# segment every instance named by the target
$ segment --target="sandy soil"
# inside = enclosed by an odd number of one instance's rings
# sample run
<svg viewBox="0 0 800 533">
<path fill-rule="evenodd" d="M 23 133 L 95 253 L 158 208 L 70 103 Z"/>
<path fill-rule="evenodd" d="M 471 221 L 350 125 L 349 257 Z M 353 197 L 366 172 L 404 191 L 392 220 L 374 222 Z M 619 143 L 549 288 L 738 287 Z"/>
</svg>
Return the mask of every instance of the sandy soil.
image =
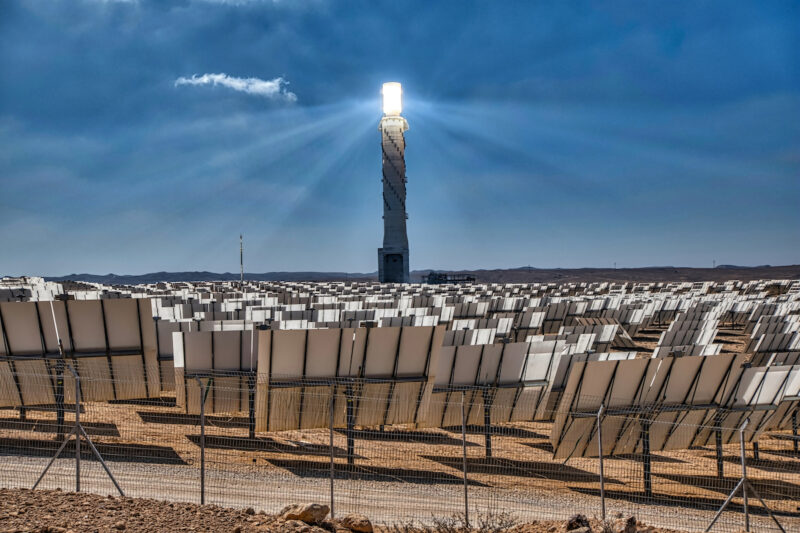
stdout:
<svg viewBox="0 0 800 533">
<path fill-rule="evenodd" d="M 199 505 L 134 498 L 127 498 L 58 491 L 0 489 L 0 532 L 62 533 L 77 532 L 115 533 L 120 531 L 143 532 L 205 531 L 243 533 L 257 532 L 338 533 L 350 533 L 341 520 L 327 519 L 312 526 L 296 520 L 286 520 L 277 515 L 270 515 L 250 509 L 236 509 L 210 505 Z M 473 528 L 489 528 L 491 532 L 507 531 L 515 533 L 552 533 L 566 531 L 567 521 L 538 521 L 522 524 L 504 523 L 494 517 L 475 517 Z M 470 531 L 460 519 L 445 519 L 436 526 L 416 526 L 409 522 L 390 525 L 375 525 L 375 530 L 396 532 L 427 531 L 440 531 L 450 533 Z M 679 533 L 675 530 L 657 529 L 638 522 L 633 531 L 652 533 Z M 616 531 L 621 531 L 629 518 L 619 516 L 609 520 L 609 524 Z M 597 520 L 590 520 L 593 531 L 601 531 L 602 523 Z"/>
</svg>

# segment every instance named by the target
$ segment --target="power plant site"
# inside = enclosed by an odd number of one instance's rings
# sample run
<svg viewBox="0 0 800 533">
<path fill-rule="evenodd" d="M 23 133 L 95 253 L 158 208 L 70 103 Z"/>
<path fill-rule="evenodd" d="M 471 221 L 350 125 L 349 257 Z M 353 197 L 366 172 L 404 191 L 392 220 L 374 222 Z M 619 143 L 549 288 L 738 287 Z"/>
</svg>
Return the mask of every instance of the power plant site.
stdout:
<svg viewBox="0 0 800 533">
<path fill-rule="evenodd" d="M 379 0 L 3 0 L 0 4 L 0 533 L 800 533 L 800 92 L 798 7 L 792 0 L 612 3 Z"/>
<path fill-rule="evenodd" d="M 628 283 L 459 283 L 415 284 L 368 282 L 169 282 L 127 286 L 84 283 L 74 288 L 36 278 L 4 278 L 0 292 L 1 351 L 0 481 L 6 487 L 68 490 L 281 512 L 287 502 L 323 502 L 332 517 L 361 513 L 377 523 L 404 523 L 444 512 L 497 525 L 535 521 L 559 525 L 579 508 L 613 519 L 618 515 L 669 530 L 694 530 L 697 523 L 735 531 L 744 515 L 741 484 L 752 486 L 747 513 L 754 526 L 798 528 L 798 407 L 800 403 L 800 281 Z M 400 265 L 409 250 L 386 243 L 379 256 L 388 275 L 403 275 Z"/>
</svg>

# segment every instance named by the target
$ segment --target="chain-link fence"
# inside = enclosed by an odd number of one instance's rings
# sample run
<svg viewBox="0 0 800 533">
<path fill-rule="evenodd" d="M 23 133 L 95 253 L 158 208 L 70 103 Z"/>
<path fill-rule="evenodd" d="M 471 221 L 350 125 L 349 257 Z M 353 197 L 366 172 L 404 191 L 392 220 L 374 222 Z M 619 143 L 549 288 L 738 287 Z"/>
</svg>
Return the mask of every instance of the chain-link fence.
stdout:
<svg viewBox="0 0 800 533">
<path fill-rule="evenodd" d="M 38 381 L 55 390 L 55 404 L 0 408 L 0 486 L 32 488 L 55 455 L 60 452 L 37 487 L 116 494 L 115 482 L 126 496 L 248 507 L 275 513 L 291 502 L 329 503 L 336 514 L 363 512 L 377 524 L 418 521 L 461 513 L 475 520 L 482 514 L 510 514 L 518 521 L 562 519 L 579 512 L 592 516 L 634 515 L 649 525 L 702 532 L 740 481 L 746 467 L 748 498 L 746 502 L 740 487 L 715 524 L 712 531 L 739 531 L 745 526 L 745 513 L 754 529 L 777 530 L 766 509 L 770 509 L 786 531 L 800 531 L 800 456 L 797 437 L 791 429 L 762 432 L 756 448 L 748 441 L 743 448 L 734 429 L 726 428 L 725 439 L 718 448 L 712 436 L 704 446 L 666 451 L 649 449 L 639 428 L 632 448 L 592 436 L 596 429 L 642 427 L 643 412 L 602 412 L 570 449 L 569 459 L 554 459 L 554 419 L 575 414 L 554 412 L 524 402 L 541 402 L 540 396 L 509 392 L 509 406 L 483 401 L 491 391 L 464 389 L 411 398 L 354 382 L 344 385 L 300 384 L 283 408 L 294 413 L 313 409 L 296 426 L 310 429 L 269 432 L 255 431 L 259 411 L 254 375 L 224 380 L 208 376 L 185 377 L 184 394 L 191 382 L 205 402 L 190 403 L 168 396 L 147 400 L 76 403 L 75 380 L 69 378 L 68 366 L 63 375 L 17 375 L 2 387 L 20 387 L 22 398 L 33 396 L 22 389 Z M 416 412 L 418 424 L 362 427 L 356 424 L 359 411 L 389 412 L 395 402 L 407 401 Z M 679 434 L 717 433 L 714 426 L 656 421 L 644 424 L 651 435 L 669 433 L 675 442 L 688 441 Z M 80 386 L 83 391 L 125 387 L 118 377 L 114 384 L 82 376 Z M 233 396 L 243 411 L 223 414 L 217 411 Z M 536 413 L 537 422 L 506 422 L 516 413 Z M 77 452 L 72 431 L 83 436 Z M 602 461 L 598 441 L 603 442 Z"/>
</svg>

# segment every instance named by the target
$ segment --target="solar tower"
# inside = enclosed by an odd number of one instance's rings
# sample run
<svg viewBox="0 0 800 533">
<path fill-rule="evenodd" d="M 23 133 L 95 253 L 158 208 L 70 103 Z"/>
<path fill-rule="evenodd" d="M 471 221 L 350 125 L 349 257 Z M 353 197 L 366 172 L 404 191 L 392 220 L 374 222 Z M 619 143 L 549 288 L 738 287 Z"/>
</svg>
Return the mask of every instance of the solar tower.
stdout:
<svg viewBox="0 0 800 533">
<path fill-rule="evenodd" d="M 408 122 L 401 116 L 402 108 L 402 90 L 399 82 L 383 83 L 382 93 L 383 97 L 383 115 L 379 128 L 382 140 L 382 158 L 384 222 L 384 234 L 383 247 L 378 249 L 378 259 L 379 281 L 390 283 L 409 283 L 409 248 L 406 227 L 407 214 L 406 209 L 406 182 L 404 154 L 405 150 L 404 132 L 408 129 Z"/>
</svg>

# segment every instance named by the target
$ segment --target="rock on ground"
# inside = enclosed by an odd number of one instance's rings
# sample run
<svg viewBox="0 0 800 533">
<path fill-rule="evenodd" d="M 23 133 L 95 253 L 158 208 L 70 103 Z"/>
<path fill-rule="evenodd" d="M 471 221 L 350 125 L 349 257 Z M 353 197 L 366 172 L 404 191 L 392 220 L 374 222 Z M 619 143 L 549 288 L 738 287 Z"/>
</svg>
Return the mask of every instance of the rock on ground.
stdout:
<svg viewBox="0 0 800 533">
<path fill-rule="evenodd" d="M 585 515 L 579 514 L 575 514 L 570 517 L 567 521 L 565 525 L 566 531 L 573 531 L 580 530 L 580 533 L 589 533 L 591 529 L 589 521 Z"/>
<path fill-rule="evenodd" d="M 373 527 L 371 521 L 364 515 L 355 513 L 351 513 L 344 516 L 340 521 L 340 525 L 349 530 L 359 533 L 373 533 Z"/>
<path fill-rule="evenodd" d="M 313 503 L 308 503 L 304 504 L 292 504 L 287 506 L 279 513 L 284 520 L 298 520 L 310 524 L 318 524 L 322 522 L 328 514 L 330 510 L 329 506 Z"/>
</svg>

